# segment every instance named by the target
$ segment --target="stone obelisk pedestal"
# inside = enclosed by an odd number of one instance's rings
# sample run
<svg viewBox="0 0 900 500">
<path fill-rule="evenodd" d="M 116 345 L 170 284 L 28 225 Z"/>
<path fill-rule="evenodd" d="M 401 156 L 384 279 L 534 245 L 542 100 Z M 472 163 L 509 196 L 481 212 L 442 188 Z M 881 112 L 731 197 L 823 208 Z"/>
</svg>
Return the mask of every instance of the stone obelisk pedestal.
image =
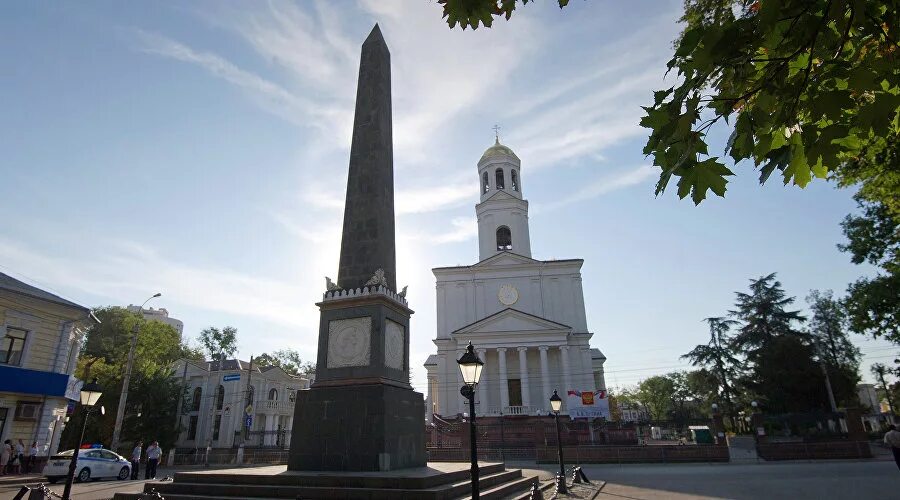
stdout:
<svg viewBox="0 0 900 500">
<path fill-rule="evenodd" d="M 424 398 L 409 385 L 409 318 L 412 313 L 403 297 L 396 293 L 390 69 L 390 55 L 377 24 L 364 43 L 362 49 L 344 217 L 340 262 L 337 287 L 325 293 L 321 303 L 316 379 L 309 391 L 299 391 L 295 409 L 288 469 L 298 471 L 381 471 L 425 466 Z"/>
</svg>

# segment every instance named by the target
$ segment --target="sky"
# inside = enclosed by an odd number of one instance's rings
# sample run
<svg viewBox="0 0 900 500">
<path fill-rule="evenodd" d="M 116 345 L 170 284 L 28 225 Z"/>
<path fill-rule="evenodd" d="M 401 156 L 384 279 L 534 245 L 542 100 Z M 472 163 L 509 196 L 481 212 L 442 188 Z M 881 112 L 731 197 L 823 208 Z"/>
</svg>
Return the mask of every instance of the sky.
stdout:
<svg viewBox="0 0 900 500">
<path fill-rule="evenodd" d="M 398 286 L 410 285 L 412 383 L 424 390 L 424 360 L 435 348 L 435 267 L 474 264 L 477 258 L 474 206 L 478 199 L 477 161 L 494 140 L 493 126 L 521 159 L 522 189 L 530 204 L 531 247 L 535 258 L 584 258 L 583 285 L 592 345 L 607 354 L 607 385 L 621 388 L 655 374 L 691 367 L 678 357 L 709 338 L 703 318 L 725 315 L 752 278 L 774 272 L 802 310 L 810 289 L 832 289 L 841 296 L 849 283 L 874 271 L 854 264 L 835 246 L 844 240 L 838 223 L 855 208 L 851 192 L 818 179 L 802 190 L 773 180 L 760 187 L 752 164 L 736 164 L 726 197 L 709 199 L 698 207 L 670 192 L 653 196 L 657 172 L 641 152 L 648 133 L 637 124 L 654 91 L 671 86 L 675 77 L 663 75 L 677 34 L 681 0 L 573 2 L 563 11 L 548 1 L 521 7 L 509 22 L 498 20 L 492 29 L 449 30 L 435 1 L 344 0 L 328 2 L 22 2 L 5 4 L 0 22 L 0 271 L 90 307 L 138 304 L 157 291 L 164 295 L 150 303 L 183 321 L 189 341 L 208 326 L 236 326 L 241 359 L 287 347 L 314 361 L 319 318 L 316 304 L 325 288 L 325 276 L 336 278 L 360 45 L 377 21 L 391 52 Z M 885 342 L 853 336 L 865 355 L 861 368 L 866 381 L 870 363 L 889 362 L 898 350 Z M 712 130 L 710 150 L 720 156 L 729 132 L 726 126 Z"/>
</svg>

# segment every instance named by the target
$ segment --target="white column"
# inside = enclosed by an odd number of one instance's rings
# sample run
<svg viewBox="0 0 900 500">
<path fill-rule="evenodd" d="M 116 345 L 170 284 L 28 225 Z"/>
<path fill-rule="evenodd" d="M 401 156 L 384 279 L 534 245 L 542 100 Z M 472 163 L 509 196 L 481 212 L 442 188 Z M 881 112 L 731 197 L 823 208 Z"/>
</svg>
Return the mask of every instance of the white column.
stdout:
<svg viewBox="0 0 900 500">
<path fill-rule="evenodd" d="M 589 346 L 584 348 L 581 352 L 584 360 L 584 364 L 586 373 L 585 381 L 586 385 L 584 390 L 591 389 L 595 389 L 595 383 L 594 378 L 590 348 Z"/>
<path fill-rule="evenodd" d="M 539 346 L 541 377 L 543 383 L 542 388 L 543 392 L 540 407 L 544 409 L 552 394 L 550 385 L 548 355 L 548 346 Z"/>
<path fill-rule="evenodd" d="M 489 410 L 489 402 L 487 388 L 487 384 L 488 380 L 486 378 L 487 372 L 483 370 L 481 379 L 478 385 L 478 404 L 476 408 L 476 413 L 479 413 L 484 416 Z M 477 356 L 485 363 L 487 353 L 486 349 L 477 349 Z"/>
<path fill-rule="evenodd" d="M 509 404 L 508 383 L 506 361 L 505 352 L 506 354 L 506 348 L 497 348 L 498 356 L 498 366 L 500 378 L 499 382 L 501 411 L 503 411 Z"/>
<path fill-rule="evenodd" d="M 270 414 L 266 416 L 266 423 L 265 430 L 266 432 L 264 440 L 264 445 L 271 445 L 275 443 L 274 435 L 272 431 L 276 430 L 275 424 L 276 420 L 276 414 Z"/>
<path fill-rule="evenodd" d="M 521 346 L 517 348 L 519 355 L 519 364 L 520 380 L 522 401 L 522 405 L 526 407 L 530 406 L 530 390 L 527 367 L 527 347 Z"/>
<path fill-rule="evenodd" d="M 570 363 L 569 359 L 568 346 L 559 346 L 562 367 L 564 387 L 560 390 L 563 394 L 559 395 L 565 400 L 566 391 L 572 388 L 571 384 Z"/>
<path fill-rule="evenodd" d="M 454 389 L 451 393 L 455 396 L 453 400 L 456 402 L 457 413 L 468 413 L 468 405 L 466 400 L 461 395 L 459 391 L 464 384 L 461 371 L 457 362 L 457 360 L 462 356 L 461 352 L 456 352 L 453 360 L 452 361 L 452 370 L 455 371 L 457 383 Z"/>
</svg>

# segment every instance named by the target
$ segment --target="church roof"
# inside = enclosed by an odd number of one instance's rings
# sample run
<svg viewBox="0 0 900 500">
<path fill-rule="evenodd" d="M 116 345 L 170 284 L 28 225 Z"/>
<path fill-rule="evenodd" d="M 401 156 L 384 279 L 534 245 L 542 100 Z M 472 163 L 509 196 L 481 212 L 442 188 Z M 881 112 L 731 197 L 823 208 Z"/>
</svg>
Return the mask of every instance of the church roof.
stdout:
<svg viewBox="0 0 900 500">
<path fill-rule="evenodd" d="M 519 160 L 515 153 L 508 147 L 500 143 L 499 142 L 499 138 L 495 139 L 495 144 L 485 150 L 479 162 L 493 157 L 508 156 L 513 158 Z"/>
<path fill-rule="evenodd" d="M 536 264 L 551 265 L 556 263 L 577 262 L 583 262 L 583 259 L 567 259 L 539 260 L 528 257 L 509 251 L 501 251 L 476 263 L 471 265 L 457 266 L 445 266 L 432 268 L 432 271 L 459 269 L 472 269 L 490 266 L 497 263 L 495 261 L 517 261 L 508 263 L 525 264 Z"/>
<path fill-rule="evenodd" d="M 499 311 L 460 328 L 451 333 L 453 334 L 466 333 L 481 324 L 487 323 L 500 316 L 514 314 L 512 315 L 522 316 L 536 320 L 544 326 L 562 330 L 572 330 L 570 326 L 522 311 L 514 308 L 506 308 Z"/>
</svg>

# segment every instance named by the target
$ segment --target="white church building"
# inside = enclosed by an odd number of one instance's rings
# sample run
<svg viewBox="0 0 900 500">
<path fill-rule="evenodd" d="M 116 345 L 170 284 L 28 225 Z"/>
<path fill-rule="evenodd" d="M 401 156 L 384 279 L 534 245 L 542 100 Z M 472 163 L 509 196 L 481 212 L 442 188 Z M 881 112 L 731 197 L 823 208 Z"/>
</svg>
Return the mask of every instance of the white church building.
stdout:
<svg viewBox="0 0 900 500">
<path fill-rule="evenodd" d="M 606 388 L 602 366 L 606 359 L 599 349 L 591 348 L 582 289 L 582 259 L 538 260 L 532 258 L 528 220 L 528 201 L 523 198 L 520 158 L 498 140 L 479 159 L 480 202 L 476 206 L 479 246 L 479 262 L 469 266 L 435 268 L 437 311 L 436 339 L 437 353 L 429 356 L 425 364 L 428 378 L 426 415 L 454 416 L 468 412 L 468 402 L 459 394 L 463 382 L 456 362 L 470 340 L 485 364 L 481 381 L 476 390 L 476 416 L 519 415 L 547 415 L 552 390 L 557 390 L 565 403 L 567 391 L 592 391 Z"/>
</svg>

